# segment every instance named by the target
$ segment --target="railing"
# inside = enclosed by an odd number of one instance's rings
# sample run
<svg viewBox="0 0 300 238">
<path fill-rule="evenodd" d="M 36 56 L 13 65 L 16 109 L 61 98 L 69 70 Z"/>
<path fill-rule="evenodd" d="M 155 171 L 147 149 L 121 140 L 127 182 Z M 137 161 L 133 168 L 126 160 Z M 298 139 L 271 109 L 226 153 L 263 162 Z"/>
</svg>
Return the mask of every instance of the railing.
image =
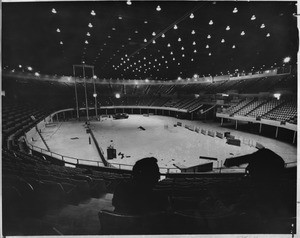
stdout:
<svg viewBox="0 0 300 238">
<path fill-rule="evenodd" d="M 27 144 L 31 150 L 33 150 L 52 157 L 52 158 L 60 160 L 68 164 L 75 165 L 84 165 L 100 167 L 105 167 L 103 163 L 101 161 L 97 161 L 85 159 L 82 159 L 64 155 L 54 152 L 49 151 L 45 149 L 33 145 L 27 142 Z M 200 172 L 203 173 L 244 173 L 246 169 L 242 168 L 233 168 L 215 167 L 212 171 L 208 172 Z M 109 162 L 111 168 L 127 170 L 132 170 L 133 166 L 133 165 L 126 164 L 114 163 Z M 177 173 L 181 173 L 180 169 L 176 168 L 174 168 L 160 167 L 160 173 L 162 174 Z M 193 173 L 200 173 L 198 172 L 190 172 Z"/>
<path fill-rule="evenodd" d="M 100 167 L 105 167 L 102 161 L 97 161 L 91 160 L 72 157 L 53 152 L 33 145 L 29 143 L 27 139 L 26 140 L 28 147 L 43 154 L 50 156 L 53 158 L 57 159 L 69 164 L 76 165 L 86 165 Z M 213 168 L 213 170 L 209 172 L 200 172 L 203 173 L 244 173 L 246 168 L 227 168 L 222 166 L 222 161 L 217 161 L 217 166 Z M 133 165 L 124 164 L 116 163 L 112 163 L 107 161 L 111 168 L 128 170 L 132 170 Z M 257 142 L 253 140 L 242 137 L 234 137 L 241 140 L 241 143 L 247 145 L 251 147 L 257 147 Z M 176 168 L 172 168 L 160 167 L 161 174 L 176 173 L 181 173 L 180 169 Z M 285 164 L 286 168 L 294 166 L 298 162 L 290 162 Z M 197 126 L 193 126 L 195 133 Z M 100 148 L 101 151 L 104 155 L 102 148 Z M 213 133 L 217 133 L 217 131 L 212 131 Z M 193 173 L 200 173 L 198 172 L 190 172 Z M 198 134 L 201 128 L 197 128 L 199 129 Z M 52 116 L 55 114 L 54 112 Z"/>
</svg>

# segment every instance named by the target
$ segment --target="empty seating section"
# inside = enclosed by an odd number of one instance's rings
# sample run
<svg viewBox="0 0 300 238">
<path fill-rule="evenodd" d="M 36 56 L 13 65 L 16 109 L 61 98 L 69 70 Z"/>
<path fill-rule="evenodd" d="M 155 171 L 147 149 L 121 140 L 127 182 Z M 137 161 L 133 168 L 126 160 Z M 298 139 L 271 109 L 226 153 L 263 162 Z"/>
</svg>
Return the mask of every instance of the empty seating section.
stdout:
<svg viewBox="0 0 300 238">
<path fill-rule="evenodd" d="M 174 87 L 174 85 L 162 85 L 162 86 L 159 91 L 158 93 L 162 94 L 163 95 L 168 95 L 172 94 L 173 90 L 172 90 Z"/>
<path fill-rule="evenodd" d="M 153 100 L 151 104 L 150 105 L 150 106 L 157 107 L 162 107 L 166 104 L 165 103 L 169 101 L 169 99 L 167 98 L 155 98 L 157 99 Z"/>
<path fill-rule="evenodd" d="M 137 85 L 128 85 L 124 84 L 124 95 L 134 95 L 136 90 Z"/>
<path fill-rule="evenodd" d="M 272 110 L 268 113 L 263 116 L 262 118 L 284 122 L 288 121 L 289 122 L 294 123 L 297 115 L 297 106 L 295 101 L 287 101 L 287 102 L 280 106 Z"/>
<path fill-rule="evenodd" d="M 153 95 L 158 95 L 158 93 L 160 89 L 163 85 L 159 85 L 155 84 L 156 85 L 149 85 L 149 86 L 146 91 L 146 94 Z"/>
<path fill-rule="evenodd" d="M 25 203 L 23 209 L 31 209 L 29 216 L 51 208 L 55 205 L 72 204 L 76 204 L 88 198 L 94 197 L 98 198 L 102 194 L 108 192 L 113 192 L 115 186 L 119 180 L 128 178 L 131 175 L 124 173 L 103 172 L 79 168 L 73 168 L 51 164 L 51 163 L 38 156 L 30 155 L 21 152 L 2 150 L 3 166 L 3 186 L 8 187 L 14 187 L 19 192 Z"/>
<path fill-rule="evenodd" d="M 149 85 L 143 84 L 139 84 L 141 85 L 136 85 L 135 90 L 135 95 L 144 95 L 147 93 L 145 92 L 147 88 Z"/>
<path fill-rule="evenodd" d="M 259 100 L 254 100 L 246 106 L 244 107 L 235 114 L 242 116 L 245 116 L 250 113 L 250 112 L 264 103 L 265 103 L 265 100 L 257 99 Z"/>
<path fill-rule="evenodd" d="M 279 80 L 282 76 L 276 76 L 271 78 L 273 79 L 271 81 L 269 77 L 266 77 L 260 78 L 252 81 L 255 81 L 251 84 L 246 87 L 248 88 L 244 88 L 243 91 L 245 93 L 253 93 L 257 92 L 257 89 L 260 89 L 260 92 L 269 92 Z"/>
<path fill-rule="evenodd" d="M 141 106 L 150 106 L 150 105 L 153 100 L 153 98 L 147 98 L 143 97 L 145 98 L 141 98 L 139 101 L 138 105 Z"/>
<path fill-rule="evenodd" d="M 258 107 L 254 110 L 250 112 L 247 116 L 252 117 L 258 118 L 272 110 L 281 104 L 282 104 L 282 101 L 276 99 L 272 99 Z"/>
<path fill-rule="evenodd" d="M 74 165 L 72 167 L 56 165 L 38 153 L 28 154 L 20 151 L 15 147 L 11 150 L 6 148 L 6 143 L 3 143 L 2 151 L 3 213 L 5 229 L 9 222 L 13 223 L 16 216 L 23 220 L 27 217 L 42 217 L 47 211 L 69 205 L 77 205 L 84 202 L 90 198 L 98 198 L 105 193 L 113 193 L 115 186 L 122 180 L 126 180 L 131 176 L 129 172 L 117 171 L 113 169 L 95 168 L 81 168 Z M 207 225 L 203 226 L 202 218 L 200 226 L 194 224 L 197 213 L 201 207 L 200 213 L 206 215 L 205 223 L 216 222 L 222 216 L 221 212 L 227 215 L 231 212 L 231 205 L 236 205 L 243 196 L 247 196 L 254 186 L 244 175 L 220 176 L 206 176 L 200 177 L 183 177 L 167 178 L 161 181 L 155 188 L 156 192 L 169 196 L 174 212 L 169 220 L 177 224 L 183 224 L 183 229 L 171 227 L 171 232 L 200 233 L 207 229 Z M 211 105 L 203 105 L 203 99 L 191 97 L 182 98 L 163 97 L 151 97 L 151 95 L 164 94 L 171 94 L 185 88 L 190 92 L 196 93 L 205 90 L 216 93 L 236 87 L 246 91 L 239 81 L 233 82 L 218 82 L 214 84 L 205 83 L 197 85 L 129 85 L 133 88 L 122 85 L 105 85 L 107 91 L 97 99 L 100 106 L 125 105 L 133 105 L 177 108 L 192 111 L 196 109 L 211 107 Z M 261 117 L 267 119 L 297 123 L 297 110 L 296 99 L 267 100 L 263 99 L 246 98 L 227 109 L 226 113 L 255 117 Z M 4 103 L 2 111 L 2 131 L 4 141 L 13 136 L 13 140 L 17 140 L 19 136 L 31 128 L 40 120 L 51 113 L 53 109 L 22 104 Z M 288 204 L 292 198 L 291 194 L 296 191 L 296 185 L 288 180 L 282 180 L 279 187 L 282 192 Z M 115 91 L 129 96 L 118 99 L 111 96 Z M 218 203 L 214 203 L 207 207 L 208 199 L 217 195 Z M 214 231 L 222 232 L 221 226 L 217 225 L 206 232 Z M 286 216 L 293 217 L 292 212 L 288 211 Z M 187 211 L 192 211 L 194 216 L 190 216 Z M 266 81 L 260 81 L 261 85 L 265 85 Z M 240 221 L 236 216 L 234 222 Z M 226 226 L 233 223 L 228 221 Z M 258 83 L 261 79 L 253 81 Z M 34 120 L 29 116 L 35 116 Z M 238 228 L 234 227 L 233 231 Z"/>
<path fill-rule="evenodd" d="M 236 105 L 234 105 L 228 108 L 225 112 L 227 114 L 232 115 L 240 110 L 246 106 L 254 100 L 253 98 L 247 98 L 243 100 Z"/>
<path fill-rule="evenodd" d="M 3 103 L 2 122 L 2 133 L 3 145 L 6 146 L 6 140 L 10 139 L 11 141 L 15 142 L 22 133 L 27 130 L 31 127 L 38 121 L 44 118 L 50 112 L 47 109 L 39 107 L 38 106 L 39 110 L 35 109 L 28 105 L 15 105 Z M 31 116 L 34 116 L 35 120 L 32 119 Z"/>
<path fill-rule="evenodd" d="M 291 90 L 293 92 L 297 92 L 297 80 L 295 75 L 290 75 L 286 76 L 279 76 L 279 78 L 276 83 L 273 87 L 273 91 L 285 89 Z"/>
<path fill-rule="evenodd" d="M 247 98 L 239 102 L 224 110 L 223 112 L 232 116 L 236 115 L 245 116 L 253 118 L 260 118 L 279 121 L 284 122 L 288 122 L 293 124 L 297 124 L 297 110 L 296 99 L 279 99 L 281 100 L 274 99 L 259 99 Z"/>
</svg>

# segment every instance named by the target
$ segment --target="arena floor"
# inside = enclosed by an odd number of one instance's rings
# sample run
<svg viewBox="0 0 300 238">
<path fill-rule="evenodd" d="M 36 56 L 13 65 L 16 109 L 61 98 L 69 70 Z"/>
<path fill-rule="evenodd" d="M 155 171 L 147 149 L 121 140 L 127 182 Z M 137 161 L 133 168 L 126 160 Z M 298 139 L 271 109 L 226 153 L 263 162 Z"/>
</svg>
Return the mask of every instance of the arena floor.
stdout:
<svg viewBox="0 0 300 238">
<path fill-rule="evenodd" d="M 131 166 L 138 160 L 142 158 L 152 156 L 157 158 L 162 172 L 166 172 L 166 168 L 172 168 L 172 172 L 179 171 L 174 164 L 188 167 L 212 161 L 204 159 L 200 159 L 199 156 L 214 157 L 219 160 L 213 162 L 213 167 L 216 168 L 223 164 L 226 158 L 252 153 L 256 151 L 255 143 L 258 142 L 278 154 L 287 162 L 295 162 L 297 157 L 297 147 L 292 145 L 272 139 L 256 135 L 220 127 L 220 125 L 215 123 L 205 123 L 197 121 L 180 120 L 172 117 L 158 116 L 129 115 L 128 119 L 113 120 L 112 118 L 104 117 L 99 121 L 94 121 L 89 124 L 94 134 L 106 157 L 107 155 L 106 150 L 108 146 L 113 145 L 117 152 L 117 158 L 109 161 L 110 163 L 123 164 L 116 166 L 126 169 L 131 169 Z M 51 151 L 63 155 L 86 160 L 102 162 L 93 143 L 89 144 L 89 134 L 86 133 L 86 126 L 84 122 L 70 121 L 68 122 L 56 122 L 54 126 L 42 129 L 42 133 Z M 192 125 L 202 129 L 221 132 L 230 131 L 232 135 L 240 139 L 242 143 L 240 147 L 226 144 L 226 139 L 222 139 L 205 135 L 186 129 L 184 125 Z M 32 144 L 41 148 L 46 148 L 37 133 Z M 177 122 L 182 122 L 182 127 L 174 126 Z M 96 163 L 85 161 L 79 163 L 94 164 Z M 142 127 L 146 130 L 144 130 L 138 127 Z"/>
</svg>

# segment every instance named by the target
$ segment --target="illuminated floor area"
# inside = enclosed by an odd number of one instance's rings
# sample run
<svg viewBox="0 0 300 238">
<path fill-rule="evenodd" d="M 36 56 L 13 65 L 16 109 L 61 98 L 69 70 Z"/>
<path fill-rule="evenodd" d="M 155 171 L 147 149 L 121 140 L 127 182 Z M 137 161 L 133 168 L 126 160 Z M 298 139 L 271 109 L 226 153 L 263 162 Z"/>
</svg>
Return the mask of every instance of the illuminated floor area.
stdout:
<svg viewBox="0 0 300 238">
<path fill-rule="evenodd" d="M 100 146 L 107 157 L 106 150 L 108 146 L 113 145 L 117 152 L 117 158 L 110 160 L 111 163 L 132 165 L 138 160 L 142 158 L 152 156 L 158 158 L 158 163 L 161 168 L 176 168 L 173 164 L 179 164 L 187 167 L 210 161 L 198 158 L 200 156 L 213 157 L 218 158 L 218 161 L 214 161 L 213 167 L 217 167 L 224 162 L 226 158 L 252 153 L 257 150 L 253 145 L 258 142 L 283 157 L 286 162 L 292 162 L 296 161 L 296 147 L 289 144 L 272 139 L 239 131 L 222 128 L 218 124 L 212 123 L 206 123 L 195 121 L 180 120 L 171 117 L 157 116 L 146 117 L 142 115 L 130 115 L 128 119 L 114 120 L 111 118 L 103 118 L 99 121 L 91 122 L 90 126 Z M 42 134 L 50 148 L 54 152 L 67 156 L 95 161 L 101 161 L 93 143 L 89 144 L 89 134 L 87 134 L 84 122 L 79 122 L 72 121 L 57 123 L 55 127 L 50 127 L 42 129 Z M 194 125 L 201 129 L 223 132 L 228 131 L 237 138 L 241 139 L 242 142 L 241 147 L 226 144 L 226 140 L 201 134 L 184 128 L 184 125 Z M 36 133 L 33 144 L 38 147 L 45 148 L 38 134 Z M 178 121 L 183 123 L 182 127 L 174 126 Z M 121 168 L 130 169 L 127 165 Z"/>
</svg>

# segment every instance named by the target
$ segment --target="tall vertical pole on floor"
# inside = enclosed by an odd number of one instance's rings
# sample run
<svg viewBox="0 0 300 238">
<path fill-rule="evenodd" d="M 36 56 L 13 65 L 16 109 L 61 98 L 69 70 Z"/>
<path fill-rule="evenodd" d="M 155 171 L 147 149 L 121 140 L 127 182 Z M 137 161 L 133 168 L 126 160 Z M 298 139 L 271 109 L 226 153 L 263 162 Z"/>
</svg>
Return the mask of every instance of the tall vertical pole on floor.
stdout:
<svg viewBox="0 0 300 238">
<path fill-rule="evenodd" d="M 293 145 L 295 143 L 296 135 L 296 133 L 298 132 L 294 131 L 293 140 Z"/>
<path fill-rule="evenodd" d="M 83 67 L 83 77 L 84 81 L 85 95 L 86 109 L 87 120 L 89 120 L 88 104 L 87 95 L 87 87 L 85 75 L 85 67 L 83 64 L 82 69 Z"/>
<path fill-rule="evenodd" d="M 261 134 L 262 128 L 262 123 L 260 123 L 259 130 L 260 135 Z"/>
<path fill-rule="evenodd" d="M 238 124 L 237 120 L 236 119 L 235 128 L 237 131 Z"/>
<path fill-rule="evenodd" d="M 223 124 L 223 119 L 225 118 L 221 117 L 221 127 Z"/>
<path fill-rule="evenodd" d="M 74 78 L 75 82 L 74 80 L 75 86 L 75 95 L 76 105 L 77 119 L 79 119 L 79 111 L 78 100 L 77 89 L 76 80 L 75 65 L 73 65 L 73 72 Z"/>
<path fill-rule="evenodd" d="M 278 136 L 278 127 L 276 127 L 275 138 L 279 137 Z"/>
</svg>

